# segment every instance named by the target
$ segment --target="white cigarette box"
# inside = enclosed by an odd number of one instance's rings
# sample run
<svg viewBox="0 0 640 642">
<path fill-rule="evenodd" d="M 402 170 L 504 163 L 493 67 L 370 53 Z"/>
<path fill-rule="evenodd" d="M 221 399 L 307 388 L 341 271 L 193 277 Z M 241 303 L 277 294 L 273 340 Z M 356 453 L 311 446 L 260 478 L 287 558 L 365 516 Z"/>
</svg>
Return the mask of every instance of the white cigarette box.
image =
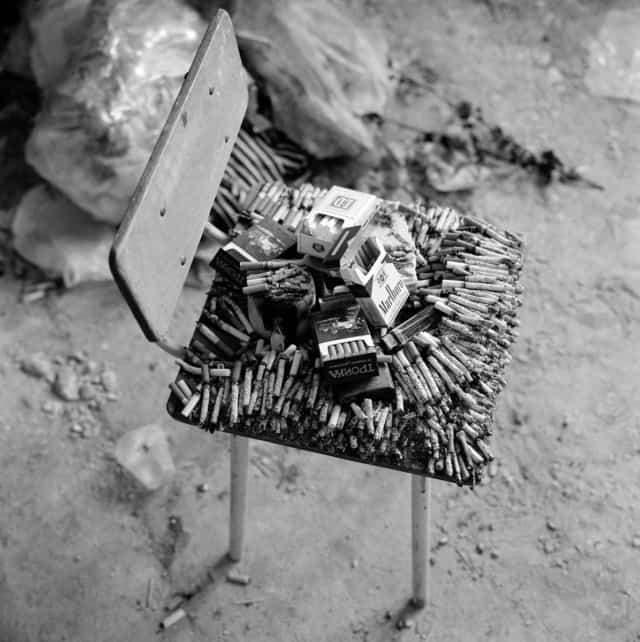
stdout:
<svg viewBox="0 0 640 642">
<path fill-rule="evenodd" d="M 369 224 L 376 210 L 378 199 L 373 195 L 337 186 L 334 186 L 316 203 L 308 214 L 303 219 L 298 232 L 297 249 L 299 253 L 321 258 L 328 262 L 337 261 L 346 249 L 350 241 L 355 235 Z"/>
</svg>

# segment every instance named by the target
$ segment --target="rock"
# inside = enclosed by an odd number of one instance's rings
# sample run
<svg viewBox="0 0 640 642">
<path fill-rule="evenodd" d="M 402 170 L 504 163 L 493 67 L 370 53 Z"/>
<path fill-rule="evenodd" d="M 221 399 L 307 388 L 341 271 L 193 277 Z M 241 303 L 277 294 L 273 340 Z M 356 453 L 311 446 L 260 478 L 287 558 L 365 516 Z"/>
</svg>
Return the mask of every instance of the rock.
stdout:
<svg viewBox="0 0 640 642">
<path fill-rule="evenodd" d="M 71 366 L 62 366 L 58 371 L 55 380 L 53 388 L 55 394 L 56 394 L 65 401 L 74 401 L 79 399 L 79 383 L 78 376 L 75 371 Z"/>
<path fill-rule="evenodd" d="M 636 535 L 632 538 L 631 542 L 631 546 L 636 549 L 640 549 L 640 535 Z"/>
<path fill-rule="evenodd" d="M 208 484 L 204 483 L 199 483 L 196 487 L 197 492 L 200 493 L 204 493 L 208 491 L 210 489 L 209 488 Z"/>
<path fill-rule="evenodd" d="M 61 414 L 63 410 L 63 406 L 61 402 L 54 400 L 45 400 L 42 404 L 41 409 L 47 414 L 53 416 L 57 416 Z"/>
<path fill-rule="evenodd" d="M 498 559 L 499 557 L 499 553 L 497 549 L 492 549 L 490 552 L 490 558 L 494 560 Z"/>
<path fill-rule="evenodd" d="M 175 468 L 165 433 L 161 426 L 153 423 L 133 430 L 123 435 L 116 443 L 114 453 L 118 462 L 127 470 L 146 488 L 151 491 L 159 488 L 175 474 Z"/>
<path fill-rule="evenodd" d="M 547 67 L 551 63 L 552 57 L 550 52 L 546 49 L 542 49 L 540 50 L 534 50 L 532 53 L 532 58 L 535 65 L 542 67 Z"/>
<path fill-rule="evenodd" d="M 546 528 L 550 531 L 552 531 L 552 532 L 557 530 L 557 525 L 553 522 L 551 520 L 547 520 L 546 524 Z"/>
<path fill-rule="evenodd" d="M 356 568 L 358 567 L 358 561 L 357 559 L 353 559 L 351 562 L 351 568 L 355 569 Z"/>
<path fill-rule="evenodd" d="M 80 399 L 87 401 L 91 400 L 95 398 L 95 392 L 93 388 L 90 384 L 85 382 L 85 383 L 81 384 L 79 388 L 79 395 Z"/>
<path fill-rule="evenodd" d="M 118 381 L 116 373 L 112 370 L 104 370 L 101 375 L 101 381 L 102 385 L 107 393 L 115 394 L 118 390 Z"/>
<path fill-rule="evenodd" d="M 485 550 L 483 545 L 479 543 L 477 543 L 475 547 L 476 553 L 479 553 L 477 554 L 481 555 L 484 553 L 484 549 Z"/>
<path fill-rule="evenodd" d="M 564 80 L 563 74 L 555 67 L 550 67 L 547 72 L 548 81 L 553 85 L 561 84 Z"/>
<path fill-rule="evenodd" d="M 21 368 L 25 373 L 38 378 L 43 378 L 52 384 L 56 377 L 55 367 L 49 358 L 43 352 L 38 352 L 22 360 L 21 364 Z"/>
</svg>

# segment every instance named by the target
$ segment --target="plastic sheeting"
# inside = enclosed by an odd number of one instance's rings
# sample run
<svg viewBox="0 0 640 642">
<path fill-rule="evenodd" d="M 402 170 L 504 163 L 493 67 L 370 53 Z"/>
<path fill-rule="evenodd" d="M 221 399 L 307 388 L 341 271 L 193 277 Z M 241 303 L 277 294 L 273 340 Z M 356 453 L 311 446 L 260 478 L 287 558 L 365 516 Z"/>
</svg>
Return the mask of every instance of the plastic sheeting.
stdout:
<svg viewBox="0 0 640 642">
<path fill-rule="evenodd" d="M 375 42 L 346 12 L 323 0 L 243 0 L 238 9 L 235 25 L 240 34 L 247 34 L 241 38 L 243 57 L 249 71 L 259 82 L 271 101 L 274 124 L 312 155 L 321 158 L 356 155 L 374 146 L 373 136 L 360 117 L 369 113 L 382 113 L 390 88 L 384 40 L 379 37 Z"/>
<path fill-rule="evenodd" d="M 26 159 L 39 173 L 63 192 L 77 205 L 99 219 L 113 223 L 120 221 L 166 119 L 204 32 L 205 25 L 196 12 L 178 0 L 93 0 L 89 9 L 85 39 L 73 55 L 63 78 L 48 94 L 26 148 Z"/>
</svg>

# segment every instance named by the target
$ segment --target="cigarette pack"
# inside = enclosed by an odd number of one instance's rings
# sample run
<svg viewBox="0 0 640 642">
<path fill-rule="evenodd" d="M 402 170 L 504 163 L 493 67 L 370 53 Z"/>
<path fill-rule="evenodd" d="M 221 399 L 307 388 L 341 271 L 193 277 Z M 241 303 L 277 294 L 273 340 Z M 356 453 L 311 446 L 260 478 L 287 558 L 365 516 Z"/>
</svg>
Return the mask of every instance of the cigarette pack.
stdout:
<svg viewBox="0 0 640 642">
<path fill-rule="evenodd" d="M 273 260 L 282 256 L 295 247 L 296 239 L 294 234 L 278 223 L 267 217 L 245 230 L 229 242 L 217 252 L 210 265 L 239 287 L 245 286 L 245 273 L 240 270 L 240 263 L 248 261 L 252 262 Z"/>
<path fill-rule="evenodd" d="M 391 375 L 389 367 L 384 364 L 378 364 L 379 370 L 378 374 L 366 379 L 349 383 L 343 383 L 340 387 L 335 389 L 335 393 L 342 402 L 348 403 L 365 398 L 387 402 L 393 401 L 395 397 L 395 387 Z"/>
<path fill-rule="evenodd" d="M 318 347 L 322 367 L 329 383 L 337 383 L 360 380 L 372 377 L 378 374 L 378 366 L 375 346 L 360 306 L 355 303 L 338 309 L 320 311 L 312 316 L 312 323 Z"/>
<path fill-rule="evenodd" d="M 387 327 L 392 326 L 398 314 L 408 299 L 409 293 L 402 277 L 394 265 L 387 261 L 387 255 L 378 238 L 370 237 L 363 239 L 354 239 L 340 261 L 340 272 L 345 282 L 349 287 L 360 305 L 369 323 L 376 327 Z"/>
<path fill-rule="evenodd" d="M 378 199 L 373 195 L 335 186 L 319 199 L 304 217 L 298 231 L 297 246 L 299 253 L 323 259 L 326 262 L 337 262 L 349 243 L 358 233 L 362 233 L 370 223 L 377 207 Z"/>
</svg>

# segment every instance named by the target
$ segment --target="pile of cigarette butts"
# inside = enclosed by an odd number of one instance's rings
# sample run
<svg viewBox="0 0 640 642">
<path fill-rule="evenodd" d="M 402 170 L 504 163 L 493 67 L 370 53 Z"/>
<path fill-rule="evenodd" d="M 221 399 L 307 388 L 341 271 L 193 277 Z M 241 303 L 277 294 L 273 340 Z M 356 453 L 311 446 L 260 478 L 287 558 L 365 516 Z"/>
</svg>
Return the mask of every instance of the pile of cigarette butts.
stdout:
<svg viewBox="0 0 640 642">
<path fill-rule="evenodd" d="M 170 384 L 169 411 L 173 416 L 210 432 L 220 430 L 468 485 L 476 484 L 493 455 L 489 445 L 496 397 L 506 383 L 504 373 L 517 332 L 521 289 L 518 282 L 523 263 L 523 243 L 516 235 L 449 208 L 386 201 L 371 195 L 340 187 L 325 190 L 306 184 L 296 188 L 269 182 L 248 194 L 232 238 L 214 257 L 215 278 L 175 381 Z"/>
</svg>

